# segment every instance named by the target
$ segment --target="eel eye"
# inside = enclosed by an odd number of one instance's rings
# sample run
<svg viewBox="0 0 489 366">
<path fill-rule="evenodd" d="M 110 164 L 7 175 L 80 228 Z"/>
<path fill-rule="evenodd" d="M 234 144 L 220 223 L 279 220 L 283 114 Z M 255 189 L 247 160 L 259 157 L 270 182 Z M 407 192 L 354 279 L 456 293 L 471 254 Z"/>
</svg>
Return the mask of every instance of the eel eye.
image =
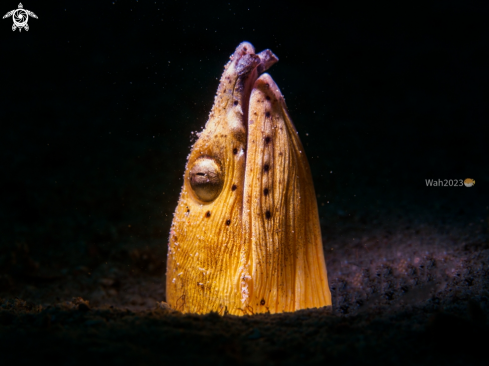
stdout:
<svg viewBox="0 0 489 366">
<path fill-rule="evenodd" d="M 223 179 L 220 165 L 215 161 L 217 160 L 207 157 L 203 157 L 196 160 L 190 168 L 189 177 L 190 184 L 195 194 L 201 201 L 208 202 L 214 200 L 219 194 L 223 185 Z"/>
</svg>

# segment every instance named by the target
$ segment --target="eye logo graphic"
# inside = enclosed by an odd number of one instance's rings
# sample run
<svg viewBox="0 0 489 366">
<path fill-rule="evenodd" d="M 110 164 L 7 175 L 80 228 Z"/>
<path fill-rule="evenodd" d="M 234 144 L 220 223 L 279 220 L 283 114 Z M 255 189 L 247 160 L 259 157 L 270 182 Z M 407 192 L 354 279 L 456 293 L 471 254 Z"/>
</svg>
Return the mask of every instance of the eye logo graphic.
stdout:
<svg viewBox="0 0 489 366">
<path fill-rule="evenodd" d="M 30 16 L 37 19 L 39 17 L 32 12 L 28 10 L 23 9 L 23 7 L 22 3 L 19 3 L 18 8 L 11 11 L 4 15 L 3 18 L 4 19 L 8 17 L 12 16 L 14 25 L 13 23 L 12 30 L 15 31 L 18 27 L 19 33 L 23 27 L 27 32 L 29 29 L 29 27 L 27 23 L 28 21 L 29 16 Z"/>
</svg>

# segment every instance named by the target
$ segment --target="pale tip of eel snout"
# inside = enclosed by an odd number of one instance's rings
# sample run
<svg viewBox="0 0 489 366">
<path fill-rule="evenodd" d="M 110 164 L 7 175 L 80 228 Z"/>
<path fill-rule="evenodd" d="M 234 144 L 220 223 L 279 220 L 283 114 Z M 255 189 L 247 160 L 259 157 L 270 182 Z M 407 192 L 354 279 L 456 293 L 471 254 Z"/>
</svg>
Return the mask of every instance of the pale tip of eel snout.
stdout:
<svg viewBox="0 0 489 366">
<path fill-rule="evenodd" d="M 247 41 L 240 43 L 231 57 L 231 62 L 235 65 L 234 69 L 238 76 L 242 77 L 248 74 L 253 70 L 260 64 L 260 60 L 259 56 L 255 54 L 255 50 L 252 44 Z"/>
<path fill-rule="evenodd" d="M 263 73 L 265 74 L 260 75 L 254 84 L 253 89 L 257 89 L 261 90 L 266 93 L 268 92 L 273 94 L 274 98 L 278 100 L 283 100 L 283 96 L 279 88 L 272 78 L 268 73 Z"/>
<path fill-rule="evenodd" d="M 231 57 L 232 61 L 233 60 L 239 61 L 239 58 L 243 57 L 244 55 L 255 54 L 255 49 L 253 45 L 251 43 L 244 41 L 239 44 L 235 50 L 235 51 Z"/>
</svg>

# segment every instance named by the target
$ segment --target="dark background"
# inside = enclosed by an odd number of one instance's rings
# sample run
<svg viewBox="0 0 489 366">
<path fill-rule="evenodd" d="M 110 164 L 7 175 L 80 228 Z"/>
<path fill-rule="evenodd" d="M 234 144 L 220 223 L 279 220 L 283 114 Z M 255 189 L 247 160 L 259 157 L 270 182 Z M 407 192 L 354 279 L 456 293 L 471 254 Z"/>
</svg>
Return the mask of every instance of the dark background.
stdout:
<svg viewBox="0 0 489 366">
<path fill-rule="evenodd" d="M 384 5 L 326 2 L 322 9 L 285 3 L 171 2 L 103 1 L 94 5 L 83 2 L 25 3 L 40 19 L 29 19 L 30 32 L 11 32 L 12 18 L 2 20 L 0 33 L 2 70 L 1 217 L 2 246 L 25 241 L 38 254 L 86 260 L 87 245 L 96 244 L 109 251 L 116 241 L 137 238 L 140 244 L 155 240 L 165 247 L 173 210 L 177 203 L 186 157 L 191 147 L 191 132 L 200 130 L 206 122 L 224 65 L 240 41 L 249 40 L 258 51 L 270 47 L 281 60 L 269 71 L 282 90 L 309 157 L 320 202 L 331 201 L 321 212 L 322 217 L 334 216 L 338 210 L 348 212 L 354 208 L 368 211 L 401 206 L 405 200 L 418 202 L 422 213 L 442 205 L 471 214 L 486 209 L 488 176 L 485 90 L 488 83 L 486 7 L 479 2 L 429 2 L 420 7 L 410 3 Z M 475 178 L 474 188 L 426 188 L 425 179 L 462 179 Z"/>
<path fill-rule="evenodd" d="M 480 235 L 487 235 L 488 218 L 487 119 L 488 51 L 488 4 L 478 1 L 429 1 L 419 5 L 412 2 L 323 2 L 321 8 L 295 2 L 269 2 L 101 1 L 94 3 L 78 1 L 23 2 L 24 8 L 33 11 L 40 19 L 29 19 L 30 31 L 11 31 L 12 18 L 0 21 L 1 100 L 0 183 L 0 289 L 13 297 L 26 295 L 25 287 L 80 272 L 90 274 L 103 266 L 118 266 L 136 274 L 164 278 L 167 237 L 182 182 L 185 162 L 192 143 L 192 131 L 200 131 L 208 117 L 222 70 L 237 45 L 246 39 L 259 51 L 269 47 L 281 60 L 268 71 L 280 87 L 311 163 L 326 246 L 351 239 L 347 227 L 360 226 L 367 232 L 394 218 L 419 225 L 434 223 L 460 228 L 462 235 L 474 236 L 463 229 L 476 224 Z M 475 187 L 426 187 L 425 179 L 459 179 L 475 178 Z M 18 7 L 14 1 L 2 3 L 2 14 Z"/>
</svg>

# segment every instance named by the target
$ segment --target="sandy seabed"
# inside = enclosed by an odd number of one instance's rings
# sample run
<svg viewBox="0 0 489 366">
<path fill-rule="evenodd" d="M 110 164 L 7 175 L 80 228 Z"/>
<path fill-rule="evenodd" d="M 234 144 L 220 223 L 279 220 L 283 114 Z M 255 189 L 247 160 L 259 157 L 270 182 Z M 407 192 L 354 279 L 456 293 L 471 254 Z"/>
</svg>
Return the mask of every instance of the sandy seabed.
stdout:
<svg viewBox="0 0 489 366">
<path fill-rule="evenodd" d="M 131 266 L 122 260 L 100 265 L 92 269 L 78 267 L 56 275 L 41 275 L 42 271 L 29 270 L 29 256 L 24 247 L 18 245 L 16 258 L 24 263 L 26 274 L 6 275 L 1 276 L 2 292 L 0 299 L 0 331 L 2 358 L 14 364 L 45 362 L 67 365 L 94 363 L 153 365 L 169 362 L 188 364 L 278 364 L 282 365 L 349 364 L 482 364 L 488 334 L 487 319 L 489 295 L 487 269 L 489 250 L 485 223 L 475 222 L 464 224 L 426 217 L 392 216 L 383 222 L 381 217 L 370 219 L 358 214 L 340 213 L 323 232 L 333 307 L 278 314 L 262 314 L 249 316 L 185 315 L 170 309 L 161 302 L 164 298 L 164 266 L 156 258 L 162 258 L 156 250 L 136 248 L 124 250 Z"/>
</svg>

